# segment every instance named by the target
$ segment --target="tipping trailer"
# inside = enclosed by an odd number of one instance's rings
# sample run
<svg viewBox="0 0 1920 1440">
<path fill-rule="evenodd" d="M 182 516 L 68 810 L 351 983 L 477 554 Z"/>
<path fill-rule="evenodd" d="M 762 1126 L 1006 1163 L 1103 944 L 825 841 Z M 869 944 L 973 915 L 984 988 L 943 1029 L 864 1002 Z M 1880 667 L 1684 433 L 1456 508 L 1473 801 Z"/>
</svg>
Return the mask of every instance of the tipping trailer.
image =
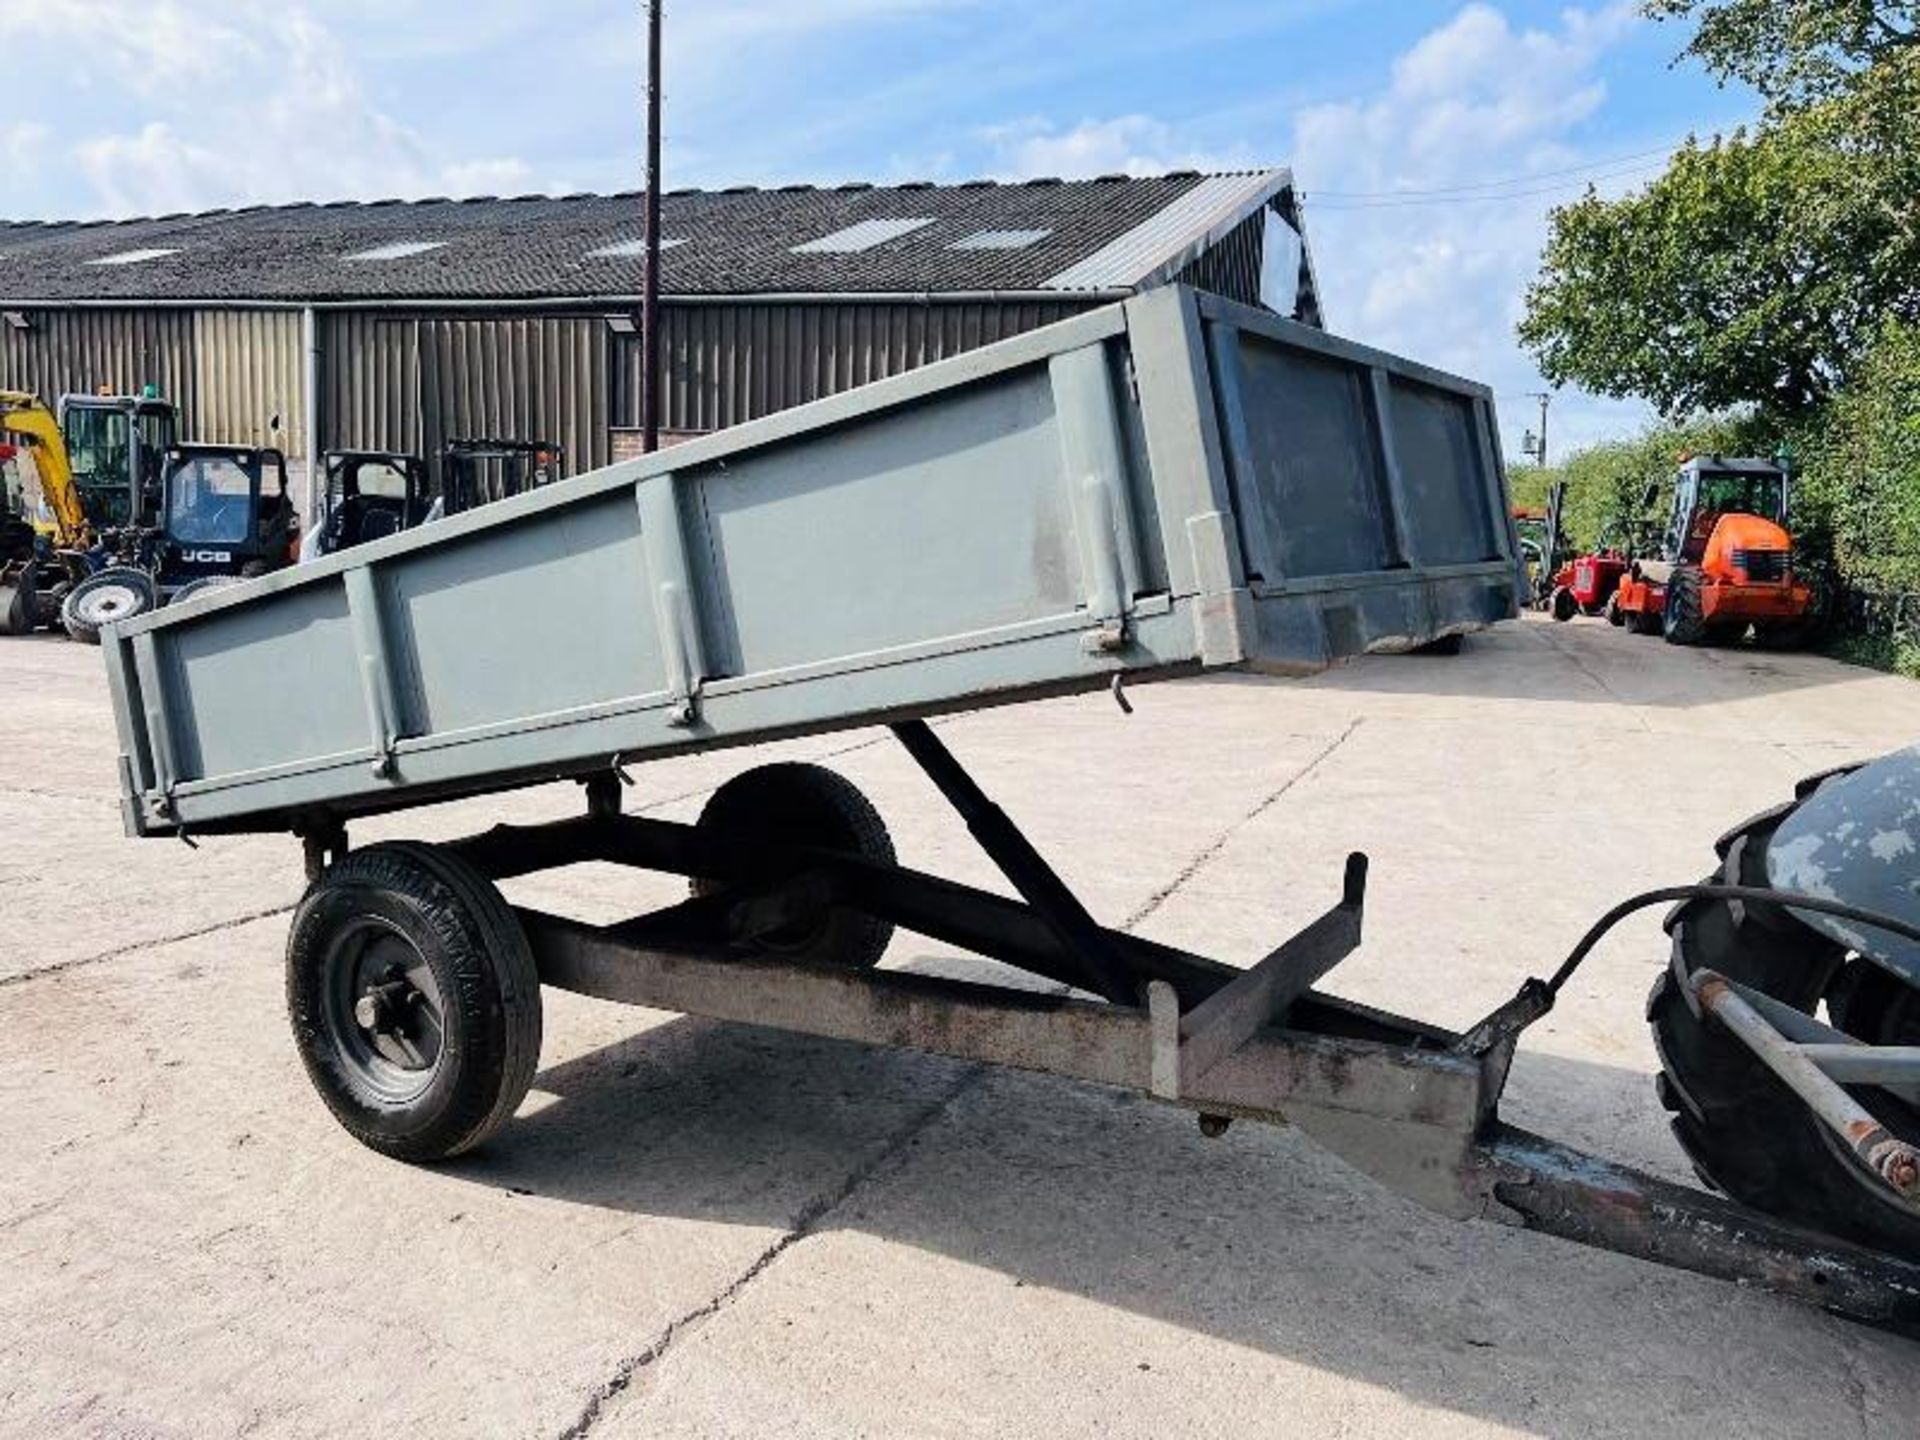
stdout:
<svg viewBox="0 0 1920 1440">
<path fill-rule="evenodd" d="M 1172 287 L 877 384 L 108 627 L 105 649 L 119 732 L 126 827 L 137 836 L 288 830 L 303 839 L 310 883 L 288 938 L 288 997 L 296 1040 L 317 1090 L 345 1129 L 379 1153 L 415 1162 L 453 1156 L 500 1130 L 527 1091 L 540 1051 L 542 985 L 637 1005 L 980 1060 L 1135 1090 L 1196 1112 L 1209 1135 L 1240 1118 L 1292 1123 L 1383 1182 L 1447 1214 L 1503 1221 L 1771 1288 L 1878 1322 L 1920 1317 L 1920 1267 L 1578 1153 L 1504 1125 L 1496 1109 L 1517 1039 L 1565 981 L 1535 982 L 1464 1035 L 1322 994 L 1312 986 L 1360 943 L 1368 864 L 1353 855 L 1326 914 L 1247 971 L 1109 929 L 1089 913 L 927 723 L 942 713 L 1113 687 L 1235 668 L 1302 676 L 1364 651 L 1408 651 L 1515 615 L 1522 571 L 1485 388 L 1183 287 Z M 693 826 L 621 814 L 628 768 L 655 756 L 886 723 L 1021 896 L 1011 900 L 904 867 L 866 797 L 832 771 L 789 763 L 750 769 L 717 791 Z M 355 817 L 565 778 L 585 782 L 579 817 L 441 844 L 348 845 Z M 608 927 L 509 905 L 497 881 L 589 860 L 653 869 L 691 880 L 686 901 Z M 1007 963 L 1046 984 L 1015 988 L 876 968 L 896 926 Z"/>
</svg>

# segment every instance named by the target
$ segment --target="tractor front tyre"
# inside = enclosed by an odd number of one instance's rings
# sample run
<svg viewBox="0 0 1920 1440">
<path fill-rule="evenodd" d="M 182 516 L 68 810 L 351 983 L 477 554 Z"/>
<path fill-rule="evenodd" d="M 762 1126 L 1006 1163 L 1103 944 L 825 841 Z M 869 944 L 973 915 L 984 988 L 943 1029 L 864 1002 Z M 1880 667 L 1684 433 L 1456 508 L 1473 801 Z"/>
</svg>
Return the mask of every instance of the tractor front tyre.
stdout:
<svg viewBox="0 0 1920 1440">
<path fill-rule="evenodd" d="M 153 577 L 145 571 L 131 567 L 113 567 L 96 573 L 77 585 L 67 595 L 61 607 L 61 622 L 71 638 L 82 643 L 99 645 L 101 630 L 106 624 L 138 616 L 158 608 L 159 592 Z"/>
<path fill-rule="evenodd" d="M 1825 998 L 1832 1013 L 1847 976 L 1845 951 L 1776 904 L 1701 899 L 1684 902 L 1667 919 L 1671 962 L 1652 987 L 1647 1012 L 1662 1069 L 1656 1087 L 1677 1138 L 1702 1177 L 1734 1199 L 1773 1215 L 1910 1259 L 1920 1259 L 1920 1213 L 1886 1188 L 1745 1045 L 1701 1007 L 1690 985 L 1695 973 L 1706 968 L 1810 1015 Z M 1770 887 L 1764 858 L 1771 836 L 1795 807 L 1792 803 L 1754 817 L 1719 842 L 1721 868 L 1702 883 Z M 1840 1023 L 1876 1043 L 1913 1043 L 1883 1039 L 1871 1027 L 1891 1014 L 1902 1037 L 1920 1026 L 1920 995 L 1894 983 L 1905 1010 L 1863 997 Z M 1920 1114 L 1877 1091 L 1861 1091 L 1862 1100 L 1902 1139 L 1920 1140 Z"/>
<path fill-rule="evenodd" d="M 884 821 L 862 791 L 836 772 L 811 764 L 777 763 L 746 770 L 721 786 L 704 806 L 696 827 L 724 846 L 749 856 L 757 843 L 837 851 L 875 864 L 894 865 L 896 854 Z M 832 906 L 755 939 L 754 948 L 798 963 L 849 969 L 868 969 L 880 960 L 892 938 L 892 923 L 848 908 Z M 694 879 L 691 887 L 694 897 L 724 894 L 730 886 L 720 880 Z"/>
<path fill-rule="evenodd" d="M 1563 586 L 1555 588 L 1550 598 L 1549 609 L 1553 620 L 1562 623 L 1570 622 L 1581 609 L 1570 588 Z"/>
<path fill-rule="evenodd" d="M 1626 615 L 1621 608 L 1619 595 L 1617 589 L 1608 599 L 1604 607 L 1603 614 L 1605 619 L 1609 625 L 1617 628 L 1626 625 Z"/>
<path fill-rule="evenodd" d="M 1695 567 L 1683 566 L 1675 569 L 1666 587 L 1664 610 L 1661 619 L 1661 629 L 1667 643 L 1682 646 L 1698 646 L 1709 640 L 1709 627 L 1705 618 L 1701 572 Z"/>
</svg>

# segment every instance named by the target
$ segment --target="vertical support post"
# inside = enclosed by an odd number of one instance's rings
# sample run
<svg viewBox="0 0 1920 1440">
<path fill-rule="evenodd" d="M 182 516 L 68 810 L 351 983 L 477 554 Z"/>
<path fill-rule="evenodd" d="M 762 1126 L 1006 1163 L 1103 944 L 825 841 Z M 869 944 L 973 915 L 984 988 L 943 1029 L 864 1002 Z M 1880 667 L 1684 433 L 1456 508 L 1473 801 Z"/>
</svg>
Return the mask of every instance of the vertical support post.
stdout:
<svg viewBox="0 0 1920 1440">
<path fill-rule="evenodd" d="M 669 723 L 677 727 L 691 726 L 697 718 L 696 701 L 699 685 L 707 670 L 696 603 L 693 576 L 680 512 L 677 477 L 671 472 L 642 479 L 635 489 L 652 606 L 658 627 L 663 669 L 674 707 Z"/>
<path fill-rule="evenodd" d="M 1001 809 L 990 800 L 924 721 L 914 720 L 891 725 L 894 734 L 962 818 L 987 855 L 1054 932 L 1066 951 L 1080 962 L 1088 989 L 1117 1004 L 1135 1006 L 1139 1002 L 1130 972 L 1109 941 L 1106 933 Z"/>
<path fill-rule="evenodd" d="M 1376 365 L 1367 371 L 1367 409 L 1376 432 L 1376 450 L 1389 539 L 1384 560 L 1388 566 L 1416 564 L 1412 534 L 1408 521 L 1404 482 L 1393 434 L 1393 412 L 1389 376 Z"/>
<path fill-rule="evenodd" d="M 303 415 L 307 494 L 306 512 L 310 526 L 317 528 L 328 518 L 326 514 L 327 497 L 321 470 L 322 441 L 320 372 L 323 355 L 316 310 L 310 305 L 303 310 L 304 366 L 303 383 Z"/>
<path fill-rule="evenodd" d="M 1116 402 L 1109 350 L 1104 341 L 1056 356 L 1050 363 L 1050 381 L 1058 421 L 1063 464 L 1080 541 L 1084 593 L 1091 616 L 1118 641 L 1140 579 L 1141 563 L 1130 494 L 1121 420 Z"/>
<path fill-rule="evenodd" d="M 660 409 L 659 265 L 661 252 L 660 217 L 661 148 L 662 0 L 648 0 L 648 57 L 646 162 L 644 220 L 645 269 L 641 317 L 642 343 L 642 440 L 644 452 L 651 453 L 658 449 Z"/>
<path fill-rule="evenodd" d="M 362 685 L 374 757 L 371 764 L 372 774 L 381 779 L 395 778 L 394 754 L 401 727 L 399 704 L 380 611 L 378 592 L 371 567 L 358 564 L 343 573 L 352 635 L 362 671 Z"/>
</svg>

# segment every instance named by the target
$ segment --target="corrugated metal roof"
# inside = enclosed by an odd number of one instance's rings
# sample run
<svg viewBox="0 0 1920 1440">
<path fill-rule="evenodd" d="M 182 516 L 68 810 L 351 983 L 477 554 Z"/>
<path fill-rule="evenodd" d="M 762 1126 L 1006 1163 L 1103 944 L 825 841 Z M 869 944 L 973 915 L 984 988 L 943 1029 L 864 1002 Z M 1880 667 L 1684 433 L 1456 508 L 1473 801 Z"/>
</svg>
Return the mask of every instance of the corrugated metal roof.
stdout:
<svg viewBox="0 0 1920 1440">
<path fill-rule="evenodd" d="M 1102 290 L 1143 284 L 1181 266 L 1290 185 L 1290 171 L 1276 170 L 1209 176 L 1164 208 L 1098 250 L 1046 279 L 1041 288 L 1065 290 Z"/>
<path fill-rule="evenodd" d="M 641 196 L 577 196 L 282 206 L 110 222 L 0 225 L 0 303 L 245 302 L 290 304 L 603 300 L 637 295 L 642 265 L 628 247 L 641 234 Z M 1198 250 L 1240 199 L 1269 194 L 1286 184 L 1285 170 L 1208 177 L 1194 172 L 1097 180 L 688 191 L 662 194 L 663 232 L 677 239 L 664 260 L 661 285 L 667 297 L 922 295 L 1033 292 L 1047 286 L 1122 291 L 1165 278 L 1155 270 L 1182 250 Z M 907 217 L 927 223 L 857 252 L 829 251 L 809 242 Z M 438 248 L 377 263 L 343 265 L 342 256 L 430 242 Z M 1019 247 L 961 243 L 987 233 L 1041 237 Z M 141 264 L 99 265 L 95 261 L 135 250 L 166 253 Z"/>
</svg>

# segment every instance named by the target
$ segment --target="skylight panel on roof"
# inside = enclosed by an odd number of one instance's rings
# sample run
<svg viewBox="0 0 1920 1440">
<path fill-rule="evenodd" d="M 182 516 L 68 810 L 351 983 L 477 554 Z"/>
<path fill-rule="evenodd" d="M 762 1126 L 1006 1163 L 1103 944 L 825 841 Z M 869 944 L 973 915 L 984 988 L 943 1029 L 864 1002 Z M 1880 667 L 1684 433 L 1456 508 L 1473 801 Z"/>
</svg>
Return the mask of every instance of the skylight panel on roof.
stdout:
<svg viewBox="0 0 1920 1440">
<path fill-rule="evenodd" d="M 589 251 L 586 258 L 639 258 L 646 254 L 645 240 L 630 240 L 615 243 Z M 659 244 L 663 251 L 686 243 L 682 237 L 664 237 Z"/>
<path fill-rule="evenodd" d="M 343 260 L 350 262 L 373 262 L 399 260 L 427 253 L 444 247 L 445 242 L 405 241 L 396 242 L 343 256 Z"/>
<path fill-rule="evenodd" d="M 791 247 L 791 254 L 848 254 L 859 253 L 912 233 L 933 223 L 932 218 L 884 218 L 862 221 L 822 237 Z"/>
<path fill-rule="evenodd" d="M 180 253 L 177 248 L 143 248 L 121 252 L 92 260 L 90 264 L 105 266 L 114 266 L 138 264 L 171 256 Z"/>
<path fill-rule="evenodd" d="M 985 230 L 972 234 L 952 243 L 948 248 L 960 251 L 983 250 L 1016 250 L 1030 247 L 1048 238 L 1053 232 L 1049 229 L 1012 229 L 1008 230 Z"/>
</svg>

